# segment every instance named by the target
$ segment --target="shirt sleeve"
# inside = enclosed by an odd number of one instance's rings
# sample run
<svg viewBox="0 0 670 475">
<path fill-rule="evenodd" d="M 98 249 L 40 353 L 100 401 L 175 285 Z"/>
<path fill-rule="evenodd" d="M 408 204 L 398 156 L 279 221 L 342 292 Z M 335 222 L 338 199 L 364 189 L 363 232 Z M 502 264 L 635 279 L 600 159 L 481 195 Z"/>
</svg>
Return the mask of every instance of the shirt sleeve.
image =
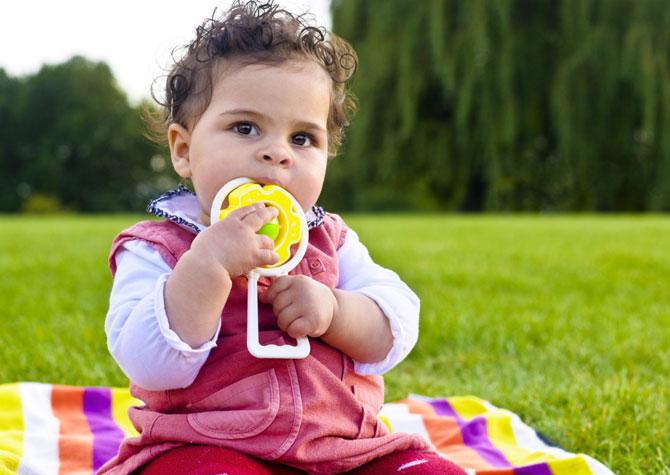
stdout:
<svg viewBox="0 0 670 475">
<path fill-rule="evenodd" d="M 399 277 L 396 273 L 377 264 L 371 258 L 367 249 L 360 241 L 357 234 L 349 228 L 344 242 L 338 251 L 339 271 L 338 289 L 361 293 L 372 299 L 377 304 L 388 319 L 393 337 L 393 346 L 384 360 L 373 363 L 361 363 L 354 360 L 354 370 L 361 374 L 382 374 L 390 370 L 408 355 L 416 343 L 418 336 L 420 302 L 417 296 Z"/>
<path fill-rule="evenodd" d="M 212 338 L 197 348 L 193 348 L 183 341 L 169 326 L 164 304 L 164 288 L 171 269 L 156 250 L 143 241 L 133 240 L 125 243 L 115 256 L 117 268 L 111 292 L 109 308 L 105 322 L 108 349 L 122 370 L 132 382 L 148 390 L 163 390 L 187 387 L 193 382 L 215 344 L 220 328 L 220 324 Z"/>
</svg>

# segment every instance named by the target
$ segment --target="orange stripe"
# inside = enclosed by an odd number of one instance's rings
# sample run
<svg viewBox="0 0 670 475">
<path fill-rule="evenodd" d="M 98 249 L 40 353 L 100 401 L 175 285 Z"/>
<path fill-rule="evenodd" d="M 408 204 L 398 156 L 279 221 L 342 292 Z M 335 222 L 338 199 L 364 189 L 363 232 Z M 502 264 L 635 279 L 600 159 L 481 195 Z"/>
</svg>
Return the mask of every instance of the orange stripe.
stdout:
<svg viewBox="0 0 670 475">
<path fill-rule="evenodd" d="M 475 470 L 479 473 L 502 475 L 513 475 L 513 469 L 493 467 L 488 463 L 473 449 L 467 446 L 463 441 L 460 429 L 456 420 L 451 417 L 436 415 L 431 405 L 426 402 L 414 400 L 404 400 L 400 401 L 407 406 L 410 413 L 421 415 L 424 426 L 435 448 L 450 460 L 464 467 Z"/>
<path fill-rule="evenodd" d="M 435 412 L 430 404 L 426 402 L 417 400 L 409 399 L 405 399 L 398 402 L 407 406 L 410 413 L 414 414 L 418 414 L 424 416 L 434 416 Z"/>
<path fill-rule="evenodd" d="M 60 461 L 59 474 L 64 475 L 91 473 L 93 469 L 93 437 L 83 410 L 83 400 L 84 388 L 58 385 L 53 385 L 51 402 L 53 412 L 60 422 L 59 437 L 59 457 Z"/>
</svg>

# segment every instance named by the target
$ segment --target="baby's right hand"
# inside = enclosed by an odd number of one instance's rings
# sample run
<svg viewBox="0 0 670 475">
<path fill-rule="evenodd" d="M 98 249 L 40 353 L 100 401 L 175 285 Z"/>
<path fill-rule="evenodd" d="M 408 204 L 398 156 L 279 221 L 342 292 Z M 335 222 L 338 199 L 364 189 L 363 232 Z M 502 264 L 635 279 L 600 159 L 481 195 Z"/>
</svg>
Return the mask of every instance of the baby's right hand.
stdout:
<svg viewBox="0 0 670 475">
<path fill-rule="evenodd" d="M 267 236 L 255 234 L 262 226 L 276 217 L 278 213 L 277 209 L 273 207 L 267 207 L 261 202 L 233 210 L 226 218 L 211 225 L 197 236 L 193 243 L 191 250 L 202 254 L 205 258 L 222 266 L 232 278 L 246 274 L 251 270 L 257 267 L 274 264 L 279 260 L 279 256 L 274 250 L 274 242 Z"/>
</svg>

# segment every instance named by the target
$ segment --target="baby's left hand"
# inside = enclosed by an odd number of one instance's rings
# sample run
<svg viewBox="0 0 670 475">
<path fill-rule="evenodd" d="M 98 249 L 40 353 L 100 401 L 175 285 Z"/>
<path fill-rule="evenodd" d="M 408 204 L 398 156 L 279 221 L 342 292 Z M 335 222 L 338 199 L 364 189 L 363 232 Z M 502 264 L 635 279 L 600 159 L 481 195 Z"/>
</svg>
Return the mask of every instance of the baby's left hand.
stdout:
<svg viewBox="0 0 670 475">
<path fill-rule="evenodd" d="M 271 305 L 276 316 L 279 328 L 294 338 L 307 336 L 320 337 L 329 329 L 337 306 L 337 300 L 330 288 L 309 277 L 301 275 L 287 275 L 277 277 L 268 288 L 266 298 Z"/>
</svg>

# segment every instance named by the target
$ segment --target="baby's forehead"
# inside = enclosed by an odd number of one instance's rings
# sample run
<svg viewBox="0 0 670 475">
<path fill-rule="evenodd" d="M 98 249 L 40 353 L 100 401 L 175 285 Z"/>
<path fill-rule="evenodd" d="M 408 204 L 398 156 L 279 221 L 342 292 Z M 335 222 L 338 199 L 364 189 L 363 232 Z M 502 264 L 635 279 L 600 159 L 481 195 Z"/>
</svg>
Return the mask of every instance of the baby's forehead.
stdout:
<svg viewBox="0 0 670 475">
<path fill-rule="evenodd" d="M 313 118 L 324 116 L 323 120 L 326 124 L 322 127 L 327 128 L 327 117 L 330 112 L 333 89 L 333 82 L 329 74 L 322 65 L 307 57 L 292 58 L 281 61 L 274 61 L 246 57 L 220 58 L 212 65 L 209 88 L 200 88 L 191 92 L 185 109 L 187 127 L 191 130 L 204 114 L 208 111 L 212 113 L 225 105 L 225 109 L 242 110 L 265 108 L 270 103 L 283 110 L 296 108 L 296 101 L 290 102 L 289 95 L 285 97 L 284 90 L 286 75 L 297 74 L 300 80 L 300 108 L 305 113 L 311 109 Z M 295 97 L 296 89 L 291 94 Z"/>
<path fill-rule="evenodd" d="M 234 113 L 251 112 L 278 121 L 285 120 L 291 122 L 308 122 L 326 130 L 332 94 L 332 81 L 325 71 L 316 63 L 308 61 L 293 61 L 276 64 L 254 63 L 248 64 L 240 63 L 231 65 L 223 70 L 213 85 L 211 100 L 207 107 L 206 115 L 210 116 L 216 114 L 220 116 Z"/>
<path fill-rule="evenodd" d="M 220 81 L 243 70 L 247 71 L 252 75 L 256 72 L 279 70 L 304 73 L 308 80 L 322 82 L 332 85 L 332 79 L 324 67 L 315 60 L 305 56 L 297 56 L 286 59 L 278 60 L 248 57 L 240 57 L 222 58 L 218 60 L 213 70 L 213 83 Z"/>
</svg>

